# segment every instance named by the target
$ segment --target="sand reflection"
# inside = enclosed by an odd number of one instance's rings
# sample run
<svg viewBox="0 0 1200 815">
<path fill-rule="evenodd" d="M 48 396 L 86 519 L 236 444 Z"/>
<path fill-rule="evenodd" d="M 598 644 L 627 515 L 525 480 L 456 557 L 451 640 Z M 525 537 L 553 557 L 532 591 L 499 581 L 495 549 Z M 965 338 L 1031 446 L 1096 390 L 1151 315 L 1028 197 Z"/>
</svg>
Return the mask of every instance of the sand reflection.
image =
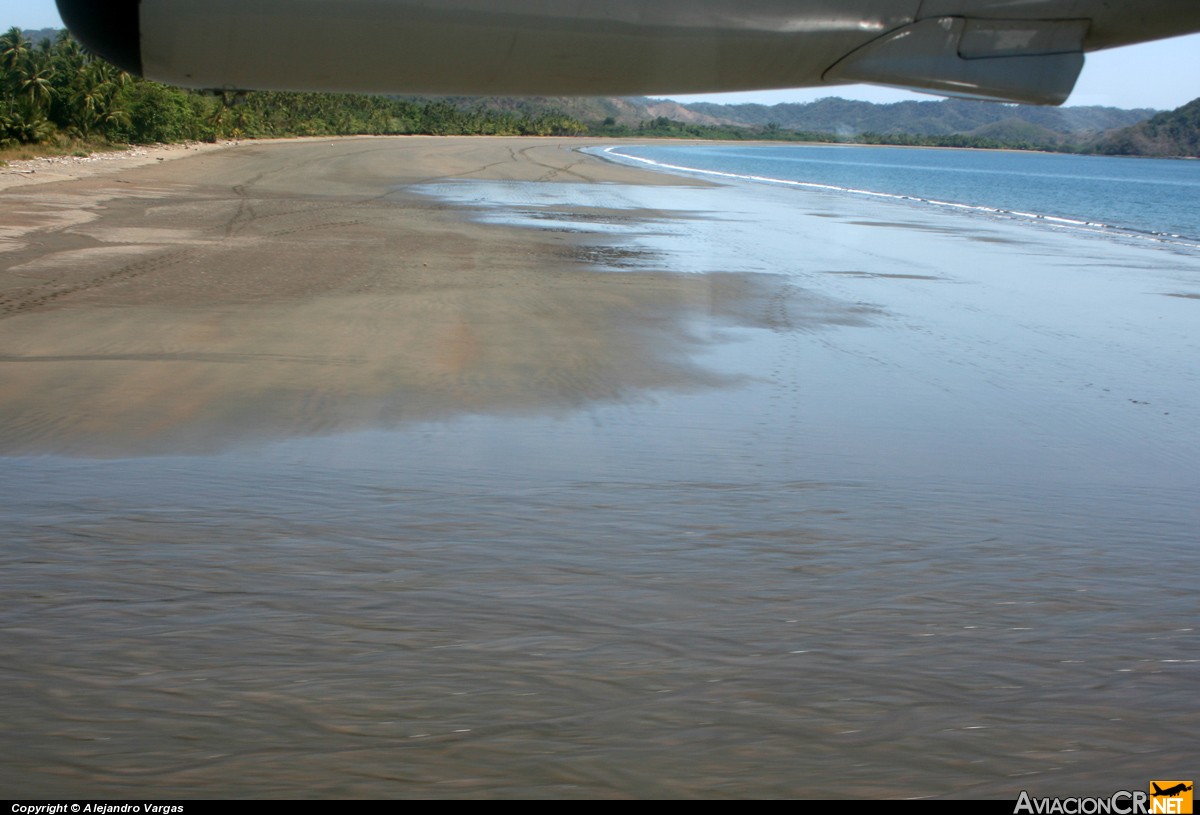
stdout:
<svg viewBox="0 0 1200 815">
<path fill-rule="evenodd" d="M 428 193 L 429 177 L 453 178 L 480 156 L 475 142 L 432 142 L 366 140 L 338 144 L 302 143 L 227 152 L 129 173 L 118 193 L 113 182 L 76 182 L 23 193 L 31 219 L 21 245 L 3 254 L 0 276 L 0 454 L 59 454 L 106 457 L 205 453 L 297 435 L 322 435 L 474 413 L 553 415 L 589 404 L 646 399 L 649 394 L 725 387 L 743 381 L 741 375 L 706 368 L 700 351 L 729 337 L 729 327 L 782 331 L 864 322 L 870 309 L 802 290 L 783 276 L 716 267 L 705 274 L 679 274 L 668 251 L 649 252 L 635 244 L 639 232 L 695 213 L 639 209 L 625 176 L 671 181 L 580 156 L 560 145 L 488 143 L 509 159 L 474 170 L 477 203 L 441 199 Z M 476 220 L 497 185 L 544 178 L 548 168 L 561 168 L 563 194 L 537 202 L 535 229 Z M 81 215 L 64 226 L 58 201 L 67 193 Z M 518 187 L 535 197 L 556 184 Z"/>
<path fill-rule="evenodd" d="M 592 402 L 638 399 L 655 390 L 680 391 L 727 386 L 740 378 L 710 370 L 695 361 L 696 351 L 723 338 L 722 329 L 735 325 L 783 331 L 794 321 L 854 320 L 856 315 L 807 298 L 781 278 L 767 275 L 638 273 L 613 274 L 578 268 L 568 276 L 520 285 L 513 274 L 482 290 L 456 286 L 399 294 L 330 294 L 297 302 L 225 305 L 215 309 L 154 307 L 81 309 L 71 312 L 68 332 L 61 315 L 24 314 L 4 321 L 4 354 L 0 359 L 0 451 L 7 454 L 46 453 L 104 456 L 220 451 L 234 444 L 300 434 L 324 434 L 476 412 L 507 413 L 564 411 Z"/>
</svg>

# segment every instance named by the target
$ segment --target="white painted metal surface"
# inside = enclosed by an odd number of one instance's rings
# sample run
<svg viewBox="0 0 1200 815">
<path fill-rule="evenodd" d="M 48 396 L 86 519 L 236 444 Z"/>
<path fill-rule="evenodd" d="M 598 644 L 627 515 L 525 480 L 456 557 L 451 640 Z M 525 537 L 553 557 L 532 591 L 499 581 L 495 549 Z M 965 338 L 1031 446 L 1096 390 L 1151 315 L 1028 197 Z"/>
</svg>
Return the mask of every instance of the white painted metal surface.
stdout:
<svg viewBox="0 0 1200 815">
<path fill-rule="evenodd" d="M 949 94 L 1038 103 L 1060 103 L 1071 90 L 1085 51 L 1200 30 L 1200 2 L 1189 0 L 404 0 L 118 0 L 138 29 L 138 39 L 119 43 L 126 62 L 149 78 L 188 87 L 412 93 L 576 95 L 653 94 L 794 87 L 866 81 Z M 58 0 L 64 17 L 82 40 L 104 53 L 95 41 L 122 35 L 105 21 L 99 34 L 89 34 L 98 16 L 85 0 Z"/>
</svg>

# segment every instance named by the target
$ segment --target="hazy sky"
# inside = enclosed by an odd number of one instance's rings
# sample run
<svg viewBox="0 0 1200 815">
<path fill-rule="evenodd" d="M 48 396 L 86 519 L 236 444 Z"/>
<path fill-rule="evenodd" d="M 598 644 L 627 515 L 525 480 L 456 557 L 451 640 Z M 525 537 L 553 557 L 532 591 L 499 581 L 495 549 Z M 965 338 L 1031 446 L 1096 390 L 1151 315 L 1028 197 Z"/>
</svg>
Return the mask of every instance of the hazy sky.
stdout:
<svg viewBox="0 0 1200 815">
<path fill-rule="evenodd" d="M 1106 105 L 1125 108 L 1147 107 L 1172 110 L 1200 96 L 1200 34 L 1088 55 L 1084 70 L 1067 105 Z M 880 102 L 898 101 L 904 99 L 928 99 L 932 97 L 894 90 L 859 85 L 821 88 L 696 96 L 672 96 L 681 100 L 706 100 L 725 103 L 756 102 L 768 104 L 811 101 L 828 95 Z M 62 26 L 53 0 L 0 0 L 0 30 L 6 30 L 13 25 L 30 29 Z"/>
</svg>

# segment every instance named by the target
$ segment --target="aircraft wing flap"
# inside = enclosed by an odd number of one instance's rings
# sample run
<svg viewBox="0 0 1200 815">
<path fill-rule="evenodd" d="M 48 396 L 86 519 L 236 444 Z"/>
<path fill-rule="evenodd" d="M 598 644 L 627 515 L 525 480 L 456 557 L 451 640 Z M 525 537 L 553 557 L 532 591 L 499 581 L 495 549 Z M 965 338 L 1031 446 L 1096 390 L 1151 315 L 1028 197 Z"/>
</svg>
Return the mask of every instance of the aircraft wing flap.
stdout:
<svg viewBox="0 0 1200 815">
<path fill-rule="evenodd" d="M 1089 27 L 1089 20 L 988 20 L 944 17 L 920 20 L 889 33 L 857 49 L 828 70 L 822 78 L 827 82 L 845 83 L 866 82 L 954 96 L 1031 104 L 1058 105 L 1067 99 L 1083 66 L 1083 43 Z"/>
</svg>

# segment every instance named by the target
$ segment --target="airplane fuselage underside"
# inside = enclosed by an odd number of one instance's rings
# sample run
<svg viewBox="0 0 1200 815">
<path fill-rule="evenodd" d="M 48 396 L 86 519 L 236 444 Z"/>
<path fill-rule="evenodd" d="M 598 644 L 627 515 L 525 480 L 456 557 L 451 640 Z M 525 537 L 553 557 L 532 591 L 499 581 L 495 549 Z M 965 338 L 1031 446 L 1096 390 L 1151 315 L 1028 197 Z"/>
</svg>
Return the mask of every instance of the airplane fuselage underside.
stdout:
<svg viewBox="0 0 1200 815">
<path fill-rule="evenodd" d="M 57 0 L 64 20 L 84 44 L 125 68 L 156 80 L 185 87 L 484 95 L 621 95 L 727 91 L 869 82 L 951 95 L 1043 104 L 1060 104 L 1071 91 L 1087 51 L 1200 31 L 1200 1 L 1184 0 L 123 0 L 98 5 L 90 0 Z"/>
</svg>

